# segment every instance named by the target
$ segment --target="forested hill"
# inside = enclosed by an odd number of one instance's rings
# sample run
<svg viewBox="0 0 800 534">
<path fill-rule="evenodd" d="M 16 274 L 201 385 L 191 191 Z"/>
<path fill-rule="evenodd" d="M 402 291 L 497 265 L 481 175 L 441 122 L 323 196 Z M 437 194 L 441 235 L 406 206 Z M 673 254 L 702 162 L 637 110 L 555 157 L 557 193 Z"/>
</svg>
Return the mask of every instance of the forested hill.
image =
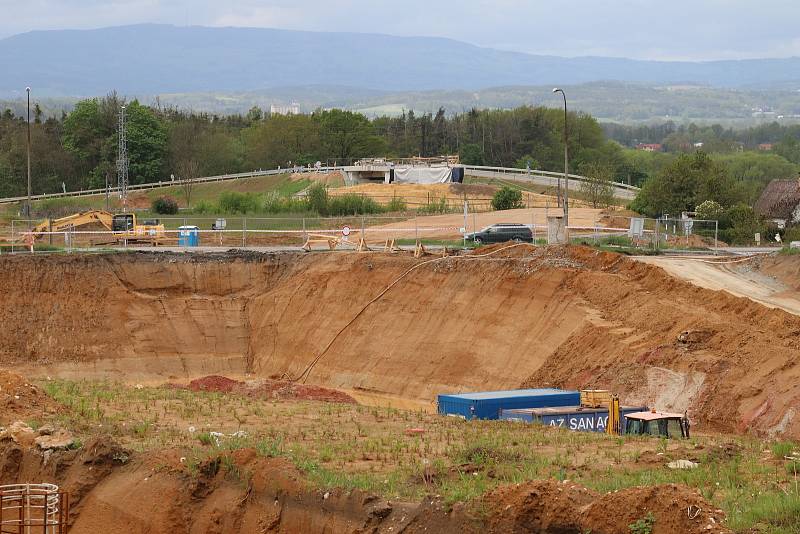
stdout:
<svg viewBox="0 0 800 534">
<path fill-rule="evenodd" d="M 800 81 L 800 58 L 702 62 L 662 62 L 593 57 L 566 58 L 532 55 L 481 48 L 455 40 L 423 37 L 401 37 L 373 34 L 306 32 L 270 29 L 183 27 L 164 25 L 137 25 L 89 30 L 34 31 L 0 40 L 0 96 L 19 96 L 27 85 L 35 87 L 39 96 L 93 96 L 116 90 L 126 94 L 153 94 L 169 92 L 247 91 L 276 87 L 328 84 L 395 91 L 446 89 L 475 89 L 508 85 L 573 84 L 599 80 L 657 83 L 698 83 L 724 87 L 767 87 Z"/>
</svg>

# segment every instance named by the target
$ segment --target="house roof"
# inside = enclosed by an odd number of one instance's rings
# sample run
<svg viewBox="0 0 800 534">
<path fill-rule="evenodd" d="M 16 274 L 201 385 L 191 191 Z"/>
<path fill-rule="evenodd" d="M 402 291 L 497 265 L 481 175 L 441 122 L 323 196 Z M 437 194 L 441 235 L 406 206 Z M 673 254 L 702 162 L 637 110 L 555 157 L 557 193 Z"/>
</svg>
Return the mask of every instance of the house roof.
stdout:
<svg viewBox="0 0 800 534">
<path fill-rule="evenodd" d="M 793 214 L 800 204 L 800 179 L 793 179 L 789 180 L 774 180 L 769 183 L 762 193 L 755 205 L 754 210 L 761 216 L 774 219 L 792 220 Z"/>
</svg>

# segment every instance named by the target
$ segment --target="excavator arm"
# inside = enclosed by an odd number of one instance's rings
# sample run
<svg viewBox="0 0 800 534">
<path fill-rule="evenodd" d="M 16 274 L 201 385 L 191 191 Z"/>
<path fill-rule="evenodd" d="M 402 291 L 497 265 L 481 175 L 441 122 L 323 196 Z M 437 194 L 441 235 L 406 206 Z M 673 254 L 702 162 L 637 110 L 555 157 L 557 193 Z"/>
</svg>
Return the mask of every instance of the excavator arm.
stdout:
<svg viewBox="0 0 800 534">
<path fill-rule="evenodd" d="M 35 227 L 32 232 L 36 238 L 40 238 L 44 232 L 60 232 L 68 229 L 95 223 L 99 223 L 104 226 L 108 231 L 112 230 L 112 225 L 113 215 L 109 212 L 101 210 L 90 210 L 54 220 L 47 220 Z"/>
</svg>

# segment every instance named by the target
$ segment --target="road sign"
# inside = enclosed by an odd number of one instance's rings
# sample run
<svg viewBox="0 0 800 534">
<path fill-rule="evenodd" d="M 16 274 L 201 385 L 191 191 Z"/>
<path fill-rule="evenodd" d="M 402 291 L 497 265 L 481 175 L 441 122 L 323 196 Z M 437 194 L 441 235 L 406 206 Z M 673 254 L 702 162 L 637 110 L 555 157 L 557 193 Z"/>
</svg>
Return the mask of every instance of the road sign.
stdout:
<svg viewBox="0 0 800 534">
<path fill-rule="evenodd" d="M 350 235 L 351 231 L 351 229 L 349 226 L 345 225 L 342 229 L 342 235 L 346 237 Z"/>
</svg>

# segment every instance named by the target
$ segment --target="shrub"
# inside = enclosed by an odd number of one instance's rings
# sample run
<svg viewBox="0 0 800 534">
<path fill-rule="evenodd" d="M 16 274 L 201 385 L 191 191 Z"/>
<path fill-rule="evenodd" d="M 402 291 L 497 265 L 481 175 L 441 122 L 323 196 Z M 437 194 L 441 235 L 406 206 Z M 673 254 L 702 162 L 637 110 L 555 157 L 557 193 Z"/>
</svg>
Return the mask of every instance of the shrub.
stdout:
<svg viewBox="0 0 800 534">
<path fill-rule="evenodd" d="M 328 214 L 334 216 L 344 216 L 381 213 L 383 210 L 379 204 L 372 198 L 350 193 L 330 198 L 329 198 L 327 210 Z"/>
<path fill-rule="evenodd" d="M 386 205 L 386 212 L 403 212 L 407 210 L 407 205 L 405 201 L 401 198 L 393 196 L 392 200 Z"/>
<path fill-rule="evenodd" d="M 492 207 L 496 210 L 502 210 L 515 209 L 524 207 L 522 200 L 522 192 L 507 186 L 505 186 L 496 192 L 492 200 Z"/>
<path fill-rule="evenodd" d="M 722 206 L 718 203 L 712 200 L 706 200 L 695 208 L 696 216 L 698 219 L 705 220 L 718 220 L 723 212 Z"/>
<path fill-rule="evenodd" d="M 253 194 L 235 192 L 231 191 L 226 191 L 221 194 L 219 200 L 219 207 L 221 211 L 227 214 L 245 214 L 258 211 L 261 204 L 257 195 Z"/>
<path fill-rule="evenodd" d="M 770 237 L 766 235 L 767 228 L 751 207 L 740 203 L 729 208 L 723 212 L 720 218 L 719 225 L 721 229 L 719 233 L 722 241 L 732 244 L 747 244 L 753 242 L 755 233 L 762 233 L 762 242 Z"/>
<path fill-rule="evenodd" d="M 166 196 L 162 196 L 153 200 L 151 204 L 151 210 L 157 214 L 166 215 L 173 215 L 178 213 L 178 205 L 177 201 L 170 197 Z"/>
<path fill-rule="evenodd" d="M 263 206 L 263 211 L 267 213 L 296 213 L 308 211 L 308 201 L 306 200 L 272 194 L 265 198 Z"/>
<path fill-rule="evenodd" d="M 209 214 L 217 212 L 218 208 L 214 204 L 210 202 L 205 200 L 200 201 L 196 202 L 192 211 L 193 213 L 198 214 Z"/>
<path fill-rule="evenodd" d="M 326 187 L 320 183 L 314 183 L 307 189 L 307 198 L 309 209 L 317 213 L 321 216 L 325 216 L 328 215 L 329 196 Z"/>
<path fill-rule="evenodd" d="M 442 197 L 438 199 L 433 198 L 429 199 L 427 204 L 418 209 L 418 213 L 425 214 L 443 214 L 449 212 L 449 208 L 445 197 Z"/>
</svg>

